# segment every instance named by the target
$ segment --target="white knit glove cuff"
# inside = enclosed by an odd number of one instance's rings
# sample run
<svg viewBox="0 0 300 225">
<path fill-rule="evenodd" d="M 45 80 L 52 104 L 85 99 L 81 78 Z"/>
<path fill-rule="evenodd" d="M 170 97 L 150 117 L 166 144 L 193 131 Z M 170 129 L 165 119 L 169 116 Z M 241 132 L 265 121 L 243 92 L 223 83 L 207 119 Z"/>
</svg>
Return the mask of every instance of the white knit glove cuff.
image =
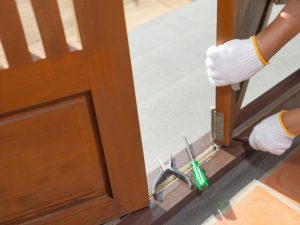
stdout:
<svg viewBox="0 0 300 225">
<path fill-rule="evenodd" d="M 251 38 L 242 40 L 236 39 L 227 42 L 223 44 L 218 46 L 214 46 L 210 47 L 207 51 L 207 55 L 206 64 L 208 76 L 211 83 L 217 86 L 223 86 L 240 83 L 241 81 L 247 80 L 264 67 L 267 63 L 261 55 L 257 47 L 255 35 Z"/>
<path fill-rule="evenodd" d="M 254 149 L 269 152 L 273 154 L 280 155 L 284 153 L 287 149 L 291 147 L 295 135 L 291 134 L 287 129 L 283 123 L 282 118 L 283 111 L 267 118 L 257 125 L 253 130 L 250 136 L 249 140 L 250 144 Z"/>
</svg>

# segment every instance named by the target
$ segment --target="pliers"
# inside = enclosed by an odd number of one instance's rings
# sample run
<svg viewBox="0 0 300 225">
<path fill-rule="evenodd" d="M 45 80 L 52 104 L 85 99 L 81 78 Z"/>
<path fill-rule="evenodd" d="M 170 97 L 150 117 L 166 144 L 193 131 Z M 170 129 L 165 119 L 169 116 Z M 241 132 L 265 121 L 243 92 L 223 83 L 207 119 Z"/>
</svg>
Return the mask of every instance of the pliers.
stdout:
<svg viewBox="0 0 300 225">
<path fill-rule="evenodd" d="M 173 175 L 178 178 L 187 183 L 190 189 L 194 188 L 193 187 L 193 183 L 189 176 L 188 176 L 180 171 L 173 168 L 173 158 L 172 155 L 170 160 L 168 160 L 167 164 L 165 164 L 159 159 L 160 164 L 163 171 L 160 175 L 159 177 L 153 185 L 152 188 L 152 192 L 154 199 L 157 199 L 157 195 L 156 190 L 159 185 L 160 184 L 165 180 L 166 180 L 168 176 Z"/>
</svg>

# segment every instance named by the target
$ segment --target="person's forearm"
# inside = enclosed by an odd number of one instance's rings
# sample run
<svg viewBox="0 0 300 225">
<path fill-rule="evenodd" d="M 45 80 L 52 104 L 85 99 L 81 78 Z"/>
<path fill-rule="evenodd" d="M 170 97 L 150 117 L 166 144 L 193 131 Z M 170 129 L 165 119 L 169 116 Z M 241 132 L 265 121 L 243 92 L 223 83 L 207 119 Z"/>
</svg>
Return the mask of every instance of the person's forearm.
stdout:
<svg viewBox="0 0 300 225">
<path fill-rule="evenodd" d="M 290 40 L 297 35 L 300 31 L 300 0 L 290 0 L 286 6 L 285 6 L 281 12 L 272 23 L 261 31 L 256 37 L 258 47 L 260 52 L 266 61 L 269 61 L 271 57 L 275 54 Z"/>
<path fill-rule="evenodd" d="M 289 131 L 293 133 L 293 134 L 297 136 L 300 135 L 300 108 L 296 108 L 298 109 L 295 109 L 285 112 L 282 117 L 284 124 Z"/>
</svg>

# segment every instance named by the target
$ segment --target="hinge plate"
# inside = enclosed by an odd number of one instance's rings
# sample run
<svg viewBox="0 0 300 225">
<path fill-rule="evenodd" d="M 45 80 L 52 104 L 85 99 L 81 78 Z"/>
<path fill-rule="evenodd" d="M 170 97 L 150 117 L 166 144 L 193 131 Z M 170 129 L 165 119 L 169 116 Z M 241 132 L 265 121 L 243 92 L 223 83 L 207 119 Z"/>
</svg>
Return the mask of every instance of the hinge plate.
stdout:
<svg viewBox="0 0 300 225">
<path fill-rule="evenodd" d="M 212 106 L 211 111 L 211 132 L 212 142 L 214 145 L 215 141 L 216 140 L 223 140 L 224 138 L 224 113 L 217 112 L 214 106 L 213 108 Z"/>
</svg>

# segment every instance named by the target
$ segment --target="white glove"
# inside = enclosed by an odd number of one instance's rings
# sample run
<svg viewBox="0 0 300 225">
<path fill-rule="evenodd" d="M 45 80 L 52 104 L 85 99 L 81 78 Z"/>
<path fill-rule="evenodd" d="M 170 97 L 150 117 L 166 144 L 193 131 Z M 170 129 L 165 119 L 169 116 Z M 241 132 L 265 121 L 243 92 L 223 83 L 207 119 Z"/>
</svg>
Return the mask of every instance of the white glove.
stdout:
<svg viewBox="0 0 300 225">
<path fill-rule="evenodd" d="M 210 81 L 213 85 L 218 86 L 224 86 L 232 84 L 237 84 L 242 81 L 247 80 L 264 67 L 267 63 L 261 55 L 258 49 L 255 36 L 251 37 L 252 38 L 242 40 L 236 39 L 227 42 L 221 45 L 217 46 L 211 46 L 207 51 L 207 57 L 206 61 L 207 73 Z"/>
<path fill-rule="evenodd" d="M 290 132 L 285 126 L 282 119 L 282 111 L 265 119 L 257 125 L 254 128 L 250 136 L 249 141 L 251 147 L 257 150 L 260 150 L 274 154 L 279 155 L 283 154 L 285 151 L 291 147 L 295 135 Z"/>
</svg>

